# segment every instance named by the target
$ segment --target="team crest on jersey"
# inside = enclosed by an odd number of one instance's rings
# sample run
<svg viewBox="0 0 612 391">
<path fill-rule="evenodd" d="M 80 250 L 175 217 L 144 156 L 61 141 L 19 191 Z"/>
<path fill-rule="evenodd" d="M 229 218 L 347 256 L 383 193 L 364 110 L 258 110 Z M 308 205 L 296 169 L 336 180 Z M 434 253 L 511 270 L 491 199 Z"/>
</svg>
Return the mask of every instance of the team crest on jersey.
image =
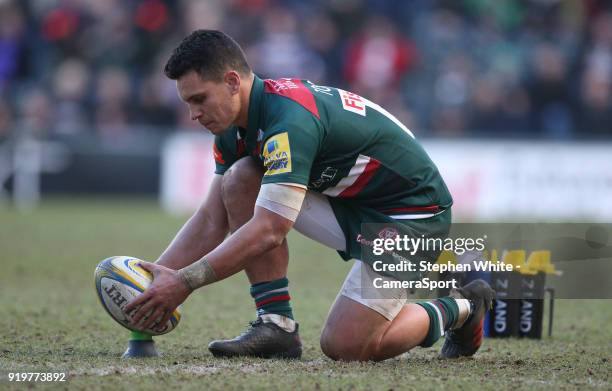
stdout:
<svg viewBox="0 0 612 391">
<path fill-rule="evenodd" d="M 338 171 L 336 168 L 330 167 L 326 167 L 321 173 L 319 179 L 312 181 L 311 186 L 314 188 L 320 188 L 323 184 L 331 182 L 335 177 Z"/>
<path fill-rule="evenodd" d="M 382 239 L 393 239 L 399 235 L 399 231 L 397 229 L 390 227 L 385 227 L 378 233 L 378 237 Z"/>
<path fill-rule="evenodd" d="M 264 160 L 264 165 L 266 168 L 266 176 L 291 172 L 292 171 L 291 162 L 291 153 L 287 131 L 273 136 L 267 140 L 263 148 L 262 153 Z"/>
</svg>

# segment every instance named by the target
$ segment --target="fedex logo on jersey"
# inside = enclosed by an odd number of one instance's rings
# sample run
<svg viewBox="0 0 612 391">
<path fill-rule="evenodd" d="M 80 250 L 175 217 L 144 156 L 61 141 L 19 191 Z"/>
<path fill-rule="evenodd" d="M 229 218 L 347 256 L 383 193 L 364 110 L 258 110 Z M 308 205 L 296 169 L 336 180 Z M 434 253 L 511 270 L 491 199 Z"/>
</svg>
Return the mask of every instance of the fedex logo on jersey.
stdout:
<svg viewBox="0 0 612 391">
<path fill-rule="evenodd" d="M 338 89 L 340 96 L 343 108 L 348 111 L 350 111 L 363 116 L 366 116 L 366 103 L 364 99 L 360 96 L 354 93 Z"/>
<path fill-rule="evenodd" d="M 386 117 L 408 134 L 414 139 L 414 134 L 394 116 L 379 105 L 351 92 L 338 89 L 342 105 L 345 110 L 353 112 L 366 117 L 366 107 L 372 109 Z"/>
<path fill-rule="evenodd" d="M 292 171 L 291 162 L 291 153 L 287 131 L 273 136 L 266 141 L 263 148 L 262 153 L 264 160 L 264 165 L 266 168 L 266 173 L 263 175 L 268 176 L 278 174 L 287 173 Z"/>
</svg>

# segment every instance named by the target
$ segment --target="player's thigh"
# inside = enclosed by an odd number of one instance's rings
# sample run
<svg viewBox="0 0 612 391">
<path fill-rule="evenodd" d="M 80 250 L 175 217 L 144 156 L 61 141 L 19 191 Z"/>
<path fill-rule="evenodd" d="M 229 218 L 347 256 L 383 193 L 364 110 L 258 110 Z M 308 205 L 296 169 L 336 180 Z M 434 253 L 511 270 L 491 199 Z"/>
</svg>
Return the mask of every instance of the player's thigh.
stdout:
<svg viewBox="0 0 612 391">
<path fill-rule="evenodd" d="M 346 246 L 346 240 L 345 235 L 337 220 L 336 216 L 326 195 L 310 191 L 307 191 L 299 214 L 293 227 L 297 231 L 303 235 L 315 241 L 333 249 L 343 251 Z"/>
</svg>

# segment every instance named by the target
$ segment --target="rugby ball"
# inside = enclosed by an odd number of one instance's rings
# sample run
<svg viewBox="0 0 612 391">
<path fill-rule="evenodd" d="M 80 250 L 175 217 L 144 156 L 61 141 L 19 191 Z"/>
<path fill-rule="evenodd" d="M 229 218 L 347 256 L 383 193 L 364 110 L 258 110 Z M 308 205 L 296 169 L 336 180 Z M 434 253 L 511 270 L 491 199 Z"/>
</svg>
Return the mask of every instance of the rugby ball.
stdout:
<svg viewBox="0 0 612 391">
<path fill-rule="evenodd" d="M 96 291 L 101 304 L 107 312 L 113 319 L 126 328 L 133 331 L 141 331 L 153 335 L 158 335 L 165 334 L 173 330 L 179 323 L 181 316 L 180 306 L 173 312 L 172 316 L 161 331 L 151 329 L 139 330 L 134 327 L 131 322 L 131 314 L 127 314 L 124 310 L 125 306 L 135 297 L 147 289 L 153 280 L 152 275 L 137 264 L 142 261 L 136 258 L 125 256 L 114 256 L 101 261 L 97 266 L 94 274 Z"/>
</svg>

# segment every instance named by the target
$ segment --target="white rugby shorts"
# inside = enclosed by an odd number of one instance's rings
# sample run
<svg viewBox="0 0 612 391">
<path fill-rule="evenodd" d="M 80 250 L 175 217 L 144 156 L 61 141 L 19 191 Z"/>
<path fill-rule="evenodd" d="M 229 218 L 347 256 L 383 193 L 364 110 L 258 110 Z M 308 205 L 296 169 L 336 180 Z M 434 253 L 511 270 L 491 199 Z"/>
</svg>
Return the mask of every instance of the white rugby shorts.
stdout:
<svg viewBox="0 0 612 391">
<path fill-rule="evenodd" d="M 406 289 L 373 289 L 373 282 L 376 277 L 391 281 L 392 278 L 380 275 L 364 262 L 356 260 L 348 274 L 343 284 L 339 294 L 357 302 L 377 312 L 389 320 L 394 319 L 408 300 Z M 307 191 L 303 204 L 294 226 L 296 230 L 307 237 L 335 250 L 344 251 L 346 247 L 346 238 L 336 218 L 332 208 L 326 196 L 312 191 Z"/>
</svg>

